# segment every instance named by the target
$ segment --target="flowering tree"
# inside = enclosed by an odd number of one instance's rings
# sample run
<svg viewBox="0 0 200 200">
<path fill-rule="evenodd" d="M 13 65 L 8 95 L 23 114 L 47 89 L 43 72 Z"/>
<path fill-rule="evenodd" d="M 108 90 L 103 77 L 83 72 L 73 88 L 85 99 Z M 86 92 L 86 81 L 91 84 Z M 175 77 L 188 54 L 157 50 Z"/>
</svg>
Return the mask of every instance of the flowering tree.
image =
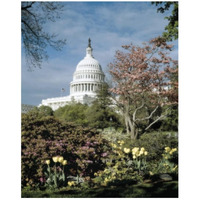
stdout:
<svg viewBox="0 0 200 200">
<path fill-rule="evenodd" d="M 115 100 L 117 105 L 123 114 L 125 121 L 127 132 L 131 134 L 131 139 L 136 139 L 138 135 L 138 130 L 144 127 L 144 131 L 148 130 L 150 127 L 158 121 L 166 117 L 171 107 L 165 105 L 178 104 L 178 81 L 177 77 L 178 69 L 178 62 L 169 57 L 168 52 L 172 49 L 172 45 L 168 45 L 164 38 L 158 37 L 147 43 L 144 43 L 142 47 L 131 45 L 122 46 L 125 51 L 117 51 L 113 63 L 109 64 L 110 73 L 112 77 L 113 85 L 111 90 L 116 96 Z"/>
</svg>

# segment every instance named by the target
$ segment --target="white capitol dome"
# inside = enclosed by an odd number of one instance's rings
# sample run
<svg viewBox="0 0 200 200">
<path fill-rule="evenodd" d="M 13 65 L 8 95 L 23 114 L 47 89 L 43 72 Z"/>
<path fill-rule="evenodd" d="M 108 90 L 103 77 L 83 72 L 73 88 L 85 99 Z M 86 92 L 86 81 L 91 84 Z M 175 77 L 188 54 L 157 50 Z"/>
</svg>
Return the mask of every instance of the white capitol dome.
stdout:
<svg viewBox="0 0 200 200">
<path fill-rule="evenodd" d="M 70 84 L 70 95 L 76 95 L 74 96 L 86 94 L 94 96 L 98 88 L 101 88 L 103 83 L 104 83 L 105 76 L 102 70 L 101 66 L 97 60 L 93 57 L 92 53 L 91 40 L 89 39 L 88 47 L 86 49 L 86 55 L 83 60 L 80 61 L 77 66 L 73 76 L 73 80 Z"/>
<path fill-rule="evenodd" d="M 91 41 L 89 38 L 88 42 L 88 46 L 86 49 L 86 55 L 83 60 L 79 62 L 73 75 L 73 80 L 70 84 L 70 95 L 68 96 L 61 97 L 51 98 L 44 100 L 42 100 L 42 104 L 38 106 L 44 105 L 49 106 L 54 110 L 58 109 L 60 107 L 65 105 L 73 100 L 77 102 L 89 104 L 95 99 L 97 90 L 102 88 L 102 87 L 105 82 L 104 83 L 105 76 L 102 70 L 100 63 L 93 57 L 92 52 L 93 50 L 91 46 Z"/>
</svg>

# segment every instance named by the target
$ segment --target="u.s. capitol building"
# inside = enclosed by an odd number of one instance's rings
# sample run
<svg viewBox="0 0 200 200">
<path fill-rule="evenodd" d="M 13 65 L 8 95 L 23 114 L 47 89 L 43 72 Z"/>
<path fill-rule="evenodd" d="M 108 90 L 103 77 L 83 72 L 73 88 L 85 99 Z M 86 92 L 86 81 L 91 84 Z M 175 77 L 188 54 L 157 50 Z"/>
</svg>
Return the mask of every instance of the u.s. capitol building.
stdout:
<svg viewBox="0 0 200 200">
<path fill-rule="evenodd" d="M 43 105 L 51 107 L 54 111 L 60 107 L 64 106 L 70 102 L 73 101 L 79 102 L 85 104 L 89 104 L 95 99 L 96 95 L 96 91 L 101 88 L 104 83 L 105 76 L 100 64 L 93 56 L 92 53 L 93 50 L 91 46 L 91 41 L 89 38 L 88 42 L 88 46 L 86 49 L 86 55 L 83 60 L 79 62 L 73 75 L 73 80 L 70 84 L 70 95 L 68 96 L 58 97 L 54 98 L 50 98 L 42 100 L 42 102 L 39 106 Z"/>
</svg>

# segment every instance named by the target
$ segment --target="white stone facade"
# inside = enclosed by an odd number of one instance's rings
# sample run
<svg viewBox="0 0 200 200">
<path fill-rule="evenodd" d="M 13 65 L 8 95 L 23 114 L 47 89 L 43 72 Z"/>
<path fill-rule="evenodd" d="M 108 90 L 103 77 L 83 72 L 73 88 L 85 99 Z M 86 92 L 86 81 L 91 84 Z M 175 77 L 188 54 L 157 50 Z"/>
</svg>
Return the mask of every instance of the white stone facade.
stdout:
<svg viewBox="0 0 200 200">
<path fill-rule="evenodd" d="M 83 60 L 79 62 L 73 75 L 73 80 L 70 84 L 70 95 L 68 96 L 52 98 L 42 100 L 42 102 L 39 106 L 43 105 L 48 106 L 49 106 L 54 110 L 58 109 L 60 107 L 64 106 L 70 102 L 73 101 L 79 102 L 85 104 L 89 104 L 95 99 L 96 95 L 96 91 L 101 88 L 104 83 L 105 77 L 100 64 L 93 56 L 92 53 L 91 40 L 89 39 L 88 47 L 86 49 L 86 55 Z"/>
</svg>

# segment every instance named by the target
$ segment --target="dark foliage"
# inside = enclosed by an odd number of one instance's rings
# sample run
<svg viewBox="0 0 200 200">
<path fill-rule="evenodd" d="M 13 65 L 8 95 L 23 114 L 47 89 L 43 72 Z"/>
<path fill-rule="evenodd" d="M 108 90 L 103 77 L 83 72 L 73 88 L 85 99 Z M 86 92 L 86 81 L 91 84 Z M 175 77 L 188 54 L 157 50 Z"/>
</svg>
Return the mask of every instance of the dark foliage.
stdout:
<svg viewBox="0 0 200 200">
<path fill-rule="evenodd" d="M 45 160 L 50 159 L 53 164 L 52 157 L 59 155 L 64 157 L 68 162 L 66 169 L 66 176 L 72 175 L 73 177 L 78 175 L 84 177 L 89 176 L 93 176 L 93 173 L 104 167 L 103 163 L 101 161 L 101 154 L 107 151 L 106 143 L 96 131 L 92 130 L 86 128 L 78 127 L 69 123 L 62 123 L 58 120 L 51 116 L 40 117 L 30 114 L 23 114 L 22 117 L 22 136 L 21 140 L 22 144 L 21 168 L 22 172 L 22 186 L 31 185 L 32 187 L 40 185 L 40 180 L 44 175 L 44 171 L 46 168 Z"/>
</svg>

